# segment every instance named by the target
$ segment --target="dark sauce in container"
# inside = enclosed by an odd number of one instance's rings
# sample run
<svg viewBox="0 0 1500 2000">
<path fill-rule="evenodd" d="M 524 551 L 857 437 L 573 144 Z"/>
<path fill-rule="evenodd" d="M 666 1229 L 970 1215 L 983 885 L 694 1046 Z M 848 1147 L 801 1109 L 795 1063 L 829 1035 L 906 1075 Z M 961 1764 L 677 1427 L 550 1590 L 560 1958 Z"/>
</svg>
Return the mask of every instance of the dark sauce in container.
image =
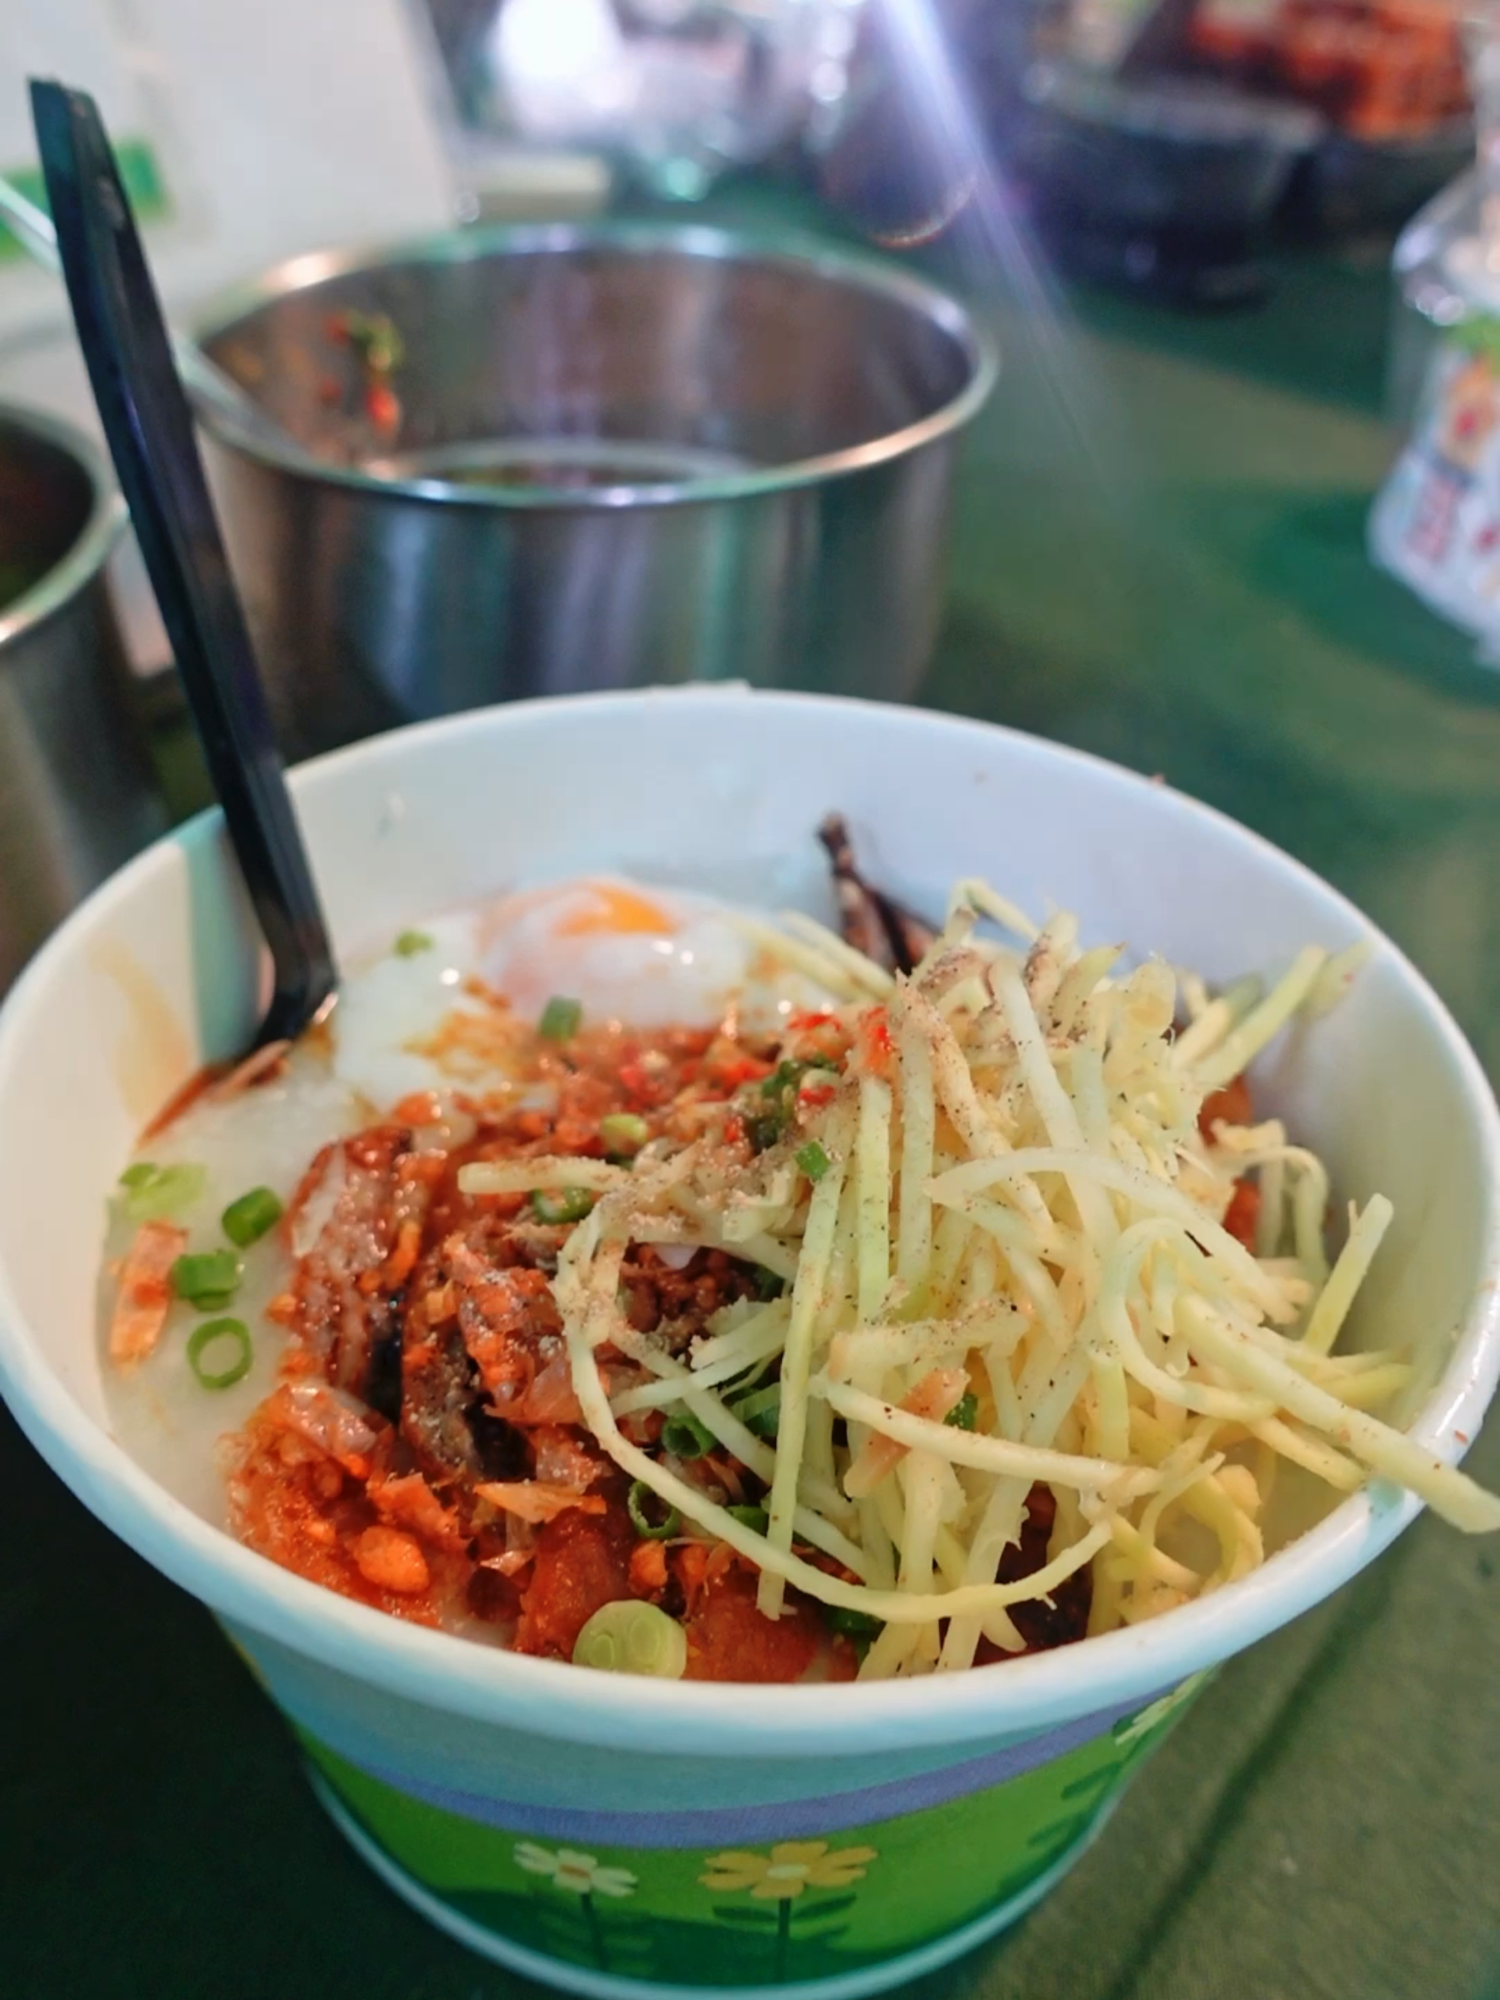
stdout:
<svg viewBox="0 0 1500 2000">
<path fill-rule="evenodd" d="M 368 460 L 361 469 L 375 477 L 474 488 L 572 491 L 625 488 L 675 487 L 709 481 L 747 469 L 746 461 L 734 455 L 690 445 L 589 437 L 469 440 Z"/>
</svg>

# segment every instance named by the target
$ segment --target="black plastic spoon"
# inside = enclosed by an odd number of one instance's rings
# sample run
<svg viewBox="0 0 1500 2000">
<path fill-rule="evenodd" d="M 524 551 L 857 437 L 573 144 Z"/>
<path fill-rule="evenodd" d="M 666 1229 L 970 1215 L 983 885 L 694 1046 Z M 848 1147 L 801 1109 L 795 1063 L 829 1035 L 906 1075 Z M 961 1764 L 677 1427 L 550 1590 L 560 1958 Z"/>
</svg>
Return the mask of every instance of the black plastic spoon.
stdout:
<svg viewBox="0 0 1500 2000">
<path fill-rule="evenodd" d="M 254 1045 L 294 1038 L 327 1007 L 338 983 L 332 948 L 293 809 L 241 605 L 232 580 L 160 307 L 103 123 L 90 96 L 54 82 L 31 81 L 32 111 L 67 290 L 94 397 L 236 854 L 274 965 L 274 994 Z"/>
</svg>

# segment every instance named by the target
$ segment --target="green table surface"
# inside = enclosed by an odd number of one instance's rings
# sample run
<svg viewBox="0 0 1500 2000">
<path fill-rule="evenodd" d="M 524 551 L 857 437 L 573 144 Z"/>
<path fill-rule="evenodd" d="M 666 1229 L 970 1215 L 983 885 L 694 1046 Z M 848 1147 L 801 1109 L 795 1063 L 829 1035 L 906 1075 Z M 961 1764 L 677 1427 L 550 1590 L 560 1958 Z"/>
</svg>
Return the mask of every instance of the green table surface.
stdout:
<svg viewBox="0 0 1500 2000">
<path fill-rule="evenodd" d="M 1379 261 L 1289 256 L 1262 311 L 1202 321 L 1096 295 L 1071 301 L 1063 343 L 1005 304 L 986 304 L 1007 356 L 1003 385 L 973 431 L 960 478 L 949 615 L 921 700 L 1059 737 L 1168 779 L 1263 831 L 1352 895 L 1428 971 L 1496 1075 L 1500 1056 L 1500 680 L 1472 664 L 1468 646 L 1367 566 L 1362 541 L 1366 505 L 1391 449 L 1378 415 L 1387 293 Z M 1233 1664 L 1168 1742 L 1077 1871 L 1011 1935 L 908 1990 L 952 2000 L 1462 2000 L 1500 1995 L 1500 1553 L 1424 1520 L 1352 1587 Z M 28 1999 L 492 2000 L 541 1990 L 466 1953 L 413 1916 L 368 1873 L 312 1802 L 286 1734 L 202 1611 L 111 1538 L 41 1467 L 8 1420 L 0 1417 L 0 1992 Z M 1473 1470 L 1500 1482 L 1500 1423 L 1474 1450 Z"/>
</svg>

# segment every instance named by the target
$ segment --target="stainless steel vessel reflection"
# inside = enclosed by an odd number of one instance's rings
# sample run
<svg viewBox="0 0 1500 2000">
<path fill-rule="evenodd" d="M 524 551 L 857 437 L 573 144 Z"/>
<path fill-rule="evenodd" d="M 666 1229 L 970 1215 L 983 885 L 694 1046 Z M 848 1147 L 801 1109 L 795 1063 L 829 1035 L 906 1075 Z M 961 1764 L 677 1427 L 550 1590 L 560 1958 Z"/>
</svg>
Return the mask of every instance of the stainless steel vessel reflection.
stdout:
<svg viewBox="0 0 1500 2000">
<path fill-rule="evenodd" d="M 930 286 L 868 257 L 748 241 L 706 228 L 618 224 L 464 232 L 368 257 L 303 257 L 283 267 L 203 334 L 208 349 L 327 469 L 314 475 L 217 422 L 204 440 L 211 477 L 287 753 L 297 757 L 397 723 L 507 697 L 700 678 L 905 697 L 917 683 L 936 631 L 956 437 L 991 389 L 996 363 L 963 307 Z M 389 320 L 404 352 L 392 379 L 401 410 L 395 435 L 370 416 L 360 343 Z"/>
<path fill-rule="evenodd" d="M 124 504 L 91 444 L 71 427 L 27 411 L 0 404 L 0 992 L 45 935 L 83 896 L 167 824 L 147 757 L 103 570 L 127 520 Z"/>
</svg>

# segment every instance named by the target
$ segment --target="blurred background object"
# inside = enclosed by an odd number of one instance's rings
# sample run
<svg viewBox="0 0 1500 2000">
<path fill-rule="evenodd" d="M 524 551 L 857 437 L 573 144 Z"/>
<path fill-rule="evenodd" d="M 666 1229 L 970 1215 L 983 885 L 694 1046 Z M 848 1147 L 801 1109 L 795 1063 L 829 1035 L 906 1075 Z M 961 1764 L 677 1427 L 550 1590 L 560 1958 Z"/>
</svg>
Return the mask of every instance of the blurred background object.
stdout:
<svg viewBox="0 0 1500 2000">
<path fill-rule="evenodd" d="M 1392 420 L 1405 431 L 1415 420 L 1424 382 L 1436 350 L 1451 331 L 1472 316 L 1500 309 L 1500 11 L 1491 0 L 1476 0 L 1465 18 L 1468 61 L 1475 112 L 1473 138 L 1457 176 L 1410 220 L 1396 241 L 1392 262 L 1396 291 L 1388 366 L 1388 407 Z"/>
<path fill-rule="evenodd" d="M 1477 240 L 1482 218 L 1481 178 L 1472 164 L 1416 214 L 1399 234 L 1392 254 L 1393 308 L 1387 364 L 1387 410 L 1392 422 L 1404 432 L 1415 419 L 1425 377 L 1434 349 L 1446 332 L 1468 317 L 1472 307 L 1461 275 L 1451 268 L 1450 252 L 1455 244 Z"/>
<path fill-rule="evenodd" d="M 401 0 L 257 0 L 253 11 L 190 0 L 4 0 L 0 45 L 0 173 L 40 192 L 26 87 L 27 75 L 61 75 L 93 94 L 122 148 L 126 180 L 137 202 L 154 274 L 169 310 L 184 320 L 203 296 L 290 254 L 331 243 L 444 226 L 452 214 L 451 169 L 431 117 Z M 97 438 L 97 423 L 61 285 L 31 265 L 0 223 L 0 393 L 13 402 L 52 412 Z M 139 673 L 158 676 L 168 663 L 168 646 L 129 537 L 109 567 L 128 651 Z"/>
<path fill-rule="evenodd" d="M 19 0 L 20 26 L 0 47 L 0 172 L 30 173 L 23 76 L 65 70 L 94 93 L 124 148 L 168 308 L 183 311 L 232 281 L 306 250 L 395 239 L 459 221 L 562 218 L 703 199 L 716 187 L 754 183 L 813 191 L 829 216 L 898 253 L 961 231 L 981 178 L 1073 269 L 1191 305 L 1250 300 L 1264 276 L 1264 250 L 1290 233 L 1340 239 L 1398 227 L 1464 164 L 1471 130 L 1459 44 L 1458 0 L 319 0 L 264 0 L 251 18 L 174 0 Z M 0 360 L 10 392 L 87 419 L 57 294 L 4 249 L 0 233 Z M 932 79 L 941 64 L 955 77 L 978 146 L 959 143 Z"/>
<path fill-rule="evenodd" d="M 14 123 L 25 69 L 65 69 L 93 87 L 124 146 L 168 308 L 188 317 L 227 282 L 270 268 L 287 297 L 360 258 L 348 249 L 496 218 L 557 222 L 610 214 L 792 217 L 930 267 L 975 297 L 1012 302 L 1067 443 L 1118 464 L 1117 415 L 1091 400 L 1069 334 L 1058 274 L 1175 307 L 1247 308 L 1263 298 L 1294 244 L 1348 245 L 1351 259 L 1386 258 L 1391 232 L 1470 156 L 1472 130 L 1456 0 L 324 0 L 315 11 L 269 0 L 250 18 L 176 0 L 21 0 L 23 32 L 0 49 L 0 167 L 27 174 L 29 141 Z M 518 534 L 538 436 L 518 411 L 503 496 L 476 500 L 476 470 L 498 479 L 496 412 L 474 394 L 437 441 L 480 451 L 434 463 L 413 423 L 452 356 L 402 351 L 413 329 L 353 302 L 334 347 L 320 326 L 298 361 L 287 341 L 249 358 L 265 398 L 317 382 L 324 446 L 363 467 L 359 515 L 393 530 L 377 561 L 367 538 L 277 544 L 283 574 L 267 567 L 269 500 L 243 497 L 272 467 L 241 452 L 220 483 L 267 641 L 298 659 L 320 643 L 343 648 L 351 714 L 387 718 L 505 690 L 571 684 L 556 649 L 565 644 L 604 676 L 729 671 L 763 675 L 796 565 L 822 609 L 783 643 L 785 676 L 811 675 L 813 636 L 835 685 L 852 672 L 855 597 L 822 587 L 826 529 L 780 558 L 776 586 L 730 643 L 697 567 L 666 623 L 621 614 L 629 575 L 648 597 L 646 559 L 591 556 L 593 583 L 572 580 L 567 610 L 538 611 L 533 560 L 517 569 L 475 543 L 481 516 Z M 87 403 L 58 294 L 17 259 L 0 257 L 0 383 L 30 403 L 86 415 Z M 1440 197 L 1398 249 L 1392 378 L 1411 407 L 1427 333 L 1466 310 L 1438 243 L 1457 197 Z M 900 693 L 920 672 L 933 619 L 925 582 L 921 616 L 877 619 L 861 670 L 869 687 Z M 379 646 L 369 617 L 349 651 L 350 605 L 381 593 L 336 592 L 328 578 L 349 549 L 379 578 L 404 577 Z M 577 495 L 539 505 L 526 538 L 554 536 L 560 563 L 564 521 L 621 536 L 638 500 L 605 508 Z M 127 562 L 122 579 L 129 647 L 143 672 L 161 674 L 166 643 Z M 431 565 L 441 566 L 456 651 L 421 683 L 412 649 L 441 650 L 410 607 L 441 605 Z M 849 364 L 856 384 L 905 364 L 874 349 Z M 710 539 L 724 576 L 741 574 L 744 544 Z M 674 515 L 676 536 L 710 504 L 698 490 Z M 595 338 L 581 305 L 556 346 Z M 635 425 L 631 449 L 683 442 Z M 650 481 L 625 479 L 617 451 L 615 491 L 650 495 Z M 319 579 L 309 582 L 289 555 L 313 548 Z M 509 578 L 507 608 L 470 611 Z M 331 711 L 296 746 L 331 741 Z M 657 496 L 643 508 L 664 536 L 668 509 Z M 381 698 L 362 707 L 351 692 L 360 676 Z M 598 479 L 574 459 L 564 484 Z M 311 501 L 277 496 L 302 521 Z"/>
<path fill-rule="evenodd" d="M 373 261 L 301 259 L 269 276 L 254 301 L 205 337 L 209 351 L 328 469 L 321 476 L 215 421 L 205 438 L 207 462 L 285 747 L 297 757 L 391 725 L 502 698 L 693 679 L 729 679 L 907 698 L 927 665 L 941 607 L 953 462 L 960 432 L 988 395 L 995 364 L 964 308 L 937 289 L 873 261 L 785 238 L 767 246 L 700 227 L 623 223 L 474 231 L 408 245 Z"/>
<path fill-rule="evenodd" d="M 1467 113 L 1468 97 L 1460 40 L 1460 15 L 1449 0 L 1198 0 L 1187 20 L 1186 53 L 1205 67 L 1253 86 L 1280 90 L 1320 110 L 1337 130 L 1368 141 L 1406 140 L 1431 133 Z"/>
<path fill-rule="evenodd" d="M 817 146 L 837 122 L 863 0 L 410 0 L 431 33 L 441 75 L 439 102 L 463 186 L 460 206 L 467 220 L 514 208 L 519 160 L 551 155 L 557 193 L 594 187 L 602 198 L 613 186 L 633 184 L 670 199 L 698 199 L 725 170 L 760 165 L 803 141 Z"/>
<path fill-rule="evenodd" d="M 95 97 L 121 149 L 160 289 L 170 307 L 188 307 L 211 291 L 298 250 L 441 226 L 452 213 L 452 172 L 430 114 L 408 22 L 399 0 L 257 0 L 254 9 L 202 5 L 200 0 L 6 0 L 0 44 L 0 171 L 39 190 L 25 85 L 28 75 L 63 75 Z M 36 394 L 66 396 L 79 422 L 90 409 L 81 377 L 41 368 L 43 349 L 74 361 L 68 316 L 59 287 L 28 267 L 0 228 L 0 350 L 12 394 L 30 393 L 19 372 L 23 353 L 35 366 Z"/>
<path fill-rule="evenodd" d="M 1027 75 L 1027 97 L 1035 112 L 1019 157 L 1034 183 L 1037 223 L 1075 269 L 1088 276 L 1145 288 L 1190 304 L 1222 306 L 1256 296 L 1265 282 L 1259 259 L 1269 222 L 1299 163 L 1311 153 L 1324 131 L 1322 118 L 1302 106 L 1240 92 L 1193 77 L 1132 78 L 1065 64 L 1035 64 Z"/>
<path fill-rule="evenodd" d="M 1374 556 L 1444 616 L 1478 636 L 1484 657 L 1500 665 L 1500 8 L 1488 0 L 1468 21 L 1470 66 L 1476 111 L 1477 155 L 1473 168 L 1413 223 L 1396 248 L 1398 290 L 1390 362 L 1391 401 L 1409 436 L 1376 502 L 1370 525 Z"/>
<path fill-rule="evenodd" d="M 1220 305 L 1252 298 L 1263 281 L 1261 255 L 1277 233 L 1338 238 L 1397 227 L 1461 167 L 1473 144 L 1457 0 L 1146 0 L 1106 7 L 1098 0 L 1065 0 L 1033 41 L 1049 58 L 1025 74 L 1022 92 L 1031 114 L 1019 120 L 1011 158 L 1033 188 L 1043 229 L 1060 254 L 1092 275 L 1162 292 L 1187 303 Z"/>
</svg>

